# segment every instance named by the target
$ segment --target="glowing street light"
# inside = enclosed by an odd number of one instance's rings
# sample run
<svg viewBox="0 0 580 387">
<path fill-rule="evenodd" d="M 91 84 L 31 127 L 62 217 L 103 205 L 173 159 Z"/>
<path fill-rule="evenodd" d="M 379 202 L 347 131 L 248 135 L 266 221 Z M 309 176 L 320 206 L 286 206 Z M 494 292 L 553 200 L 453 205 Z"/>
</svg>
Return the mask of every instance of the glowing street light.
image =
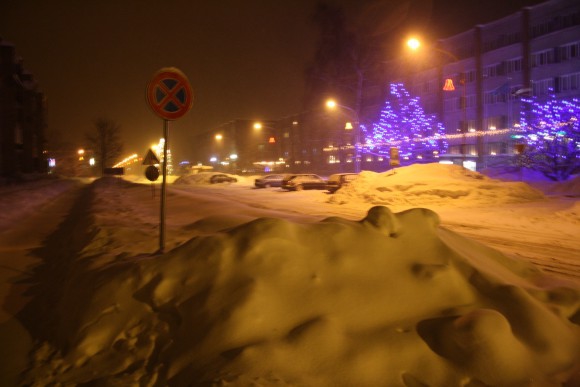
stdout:
<svg viewBox="0 0 580 387">
<path fill-rule="evenodd" d="M 467 117 L 466 80 L 466 75 L 464 70 L 462 70 L 459 78 L 459 82 L 462 86 L 461 104 L 463 115 L 463 122 L 460 130 L 463 135 L 463 143 L 460 150 L 465 163 L 466 148 L 465 147 L 467 127 Z M 406 45 L 413 51 L 417 51 L 421 46 L 421 42 L 417 38 L 413 37 L 407 40 Z M 431 47 L 432 50 L 436 51 L 448 56 L 450 58 L 455 62 L 459 62 L 458 57 L 449 51 L 435 47 Z M 455 87 L 451 78 L 445 80 L 445 83 L 442 89 L 445 91 L 454 91 Z"/>
<path fill-rule="evenodd" d="M 416 38 L 412 37 L 413 38 L 408 39 L 407 44 L 408 47 L 412 50 L 417 50 L 421 45 L 420 41 Z"/>
<path fill-rule="evenodd" d="M 345 129 L 351 130 L 355 128 L 355 163 L 355 171 L 356 173 L 360 172 L 359 148 L 360 144 L 360 125 L 358 113 L 353 109 L 347 106 L 339 104 L 333 99 L 329 99 L 324 103 L 328 109 L 333 110 L 338 107 L 350 111 L 353 115 L 355 119 L 354 125 L 350 122 L 346 122 Z"/>
<path fill-rule="evenodd" d="M 326 101 L 326 105 L 329 109 L 333 109 L 336 108 L 337 104 L 335 100 L 331 99 L 330 99 Z"/>
<path fill-rule="evenodd" d="M 221 134 L 216 134 L 215 136 L 215 140 L 220 141 L 223 139 L 223 135 Z"/>
<path fill-rule="evenodd" d="M 270 126 L 259 121 L 253 122 L 253 127 L 256 133 L 256 137 L 258 142 L 256 143 L 257 147 L 252 156 L 256 159 L 256 163 L 259 157 L 265 158 L 269 158 L 271 160 L 276 160 L 278 157 L 278 153 L 279 151 L 276 146 L 276 138 L 278 135 L 278 130 L 276 127 Z M 268 132 L 264 132 L 265 129 Z"/>
</svg>

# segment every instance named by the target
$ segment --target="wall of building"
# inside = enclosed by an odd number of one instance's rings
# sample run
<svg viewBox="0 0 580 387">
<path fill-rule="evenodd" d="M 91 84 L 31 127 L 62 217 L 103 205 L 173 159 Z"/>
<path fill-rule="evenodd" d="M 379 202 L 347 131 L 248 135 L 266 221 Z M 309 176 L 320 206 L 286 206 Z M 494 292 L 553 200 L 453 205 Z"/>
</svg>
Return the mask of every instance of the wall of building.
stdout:
<svg viewBox="0 0 580 387">
<path fill-rule="evenodd" d="M 21 59 L 17 58 L 15 47 L 11 44 L 0 39 L 0 178 L 7 180 L 14 179 L 23 174 L 40 173 L 46 173 L 48 168 L 45 151 L 46 106 L 44 94 L 40 91 L 34 77 L 23 68 Z"/>
<path fill-rule="evenodd" d="M 388 94 L 390 83 L 403 83 L 413 96 L 420 96 L 425 114 L 435 114 L 446 129 L 449 146 L 448 153 L 440 157 L 460 164 L 466 161 L 477 161 L 477 168 L 481 169 L 514 156 L 516 148 L 509 131 L 517 126 L 523 107 L 521 97 L 527 95 L 526 90 L 531 88 L 536 96 L 545 96 L 548 85 L 555 89 L 557 96 L 564 98 L 580 97 L 580 3 L 576 0 L 551 0 L 536 6 L 525 8 L 515 13 L 484 25 L 478 25 L 464 32 L 438 41 L 419 56 L 404 54 L 378 66 L 365 74 L 360 109 L 356 118 L 352 108 L 330 112 L 323 107 L 270 121 L 277 142 L 268 158 L 285 161 L 276 168 L 289 172 L 314 172 L 324 174 L 355 171 L 355 154 L 356 130 L 346 129 L 345 124 L 353 121 L 370 126 L 378 120 Z M 238 166 L 250 166 L 260 159 L 260 153 L 252 140 L 251 123 L 236 120 L 216 128 L 205 135 L 208 147 L 213 153 L 216 146 L 214 136 L 219 132 L 230 133 L 221 146 L 238 153 Z M 360 169 L 365 170 L 383 171 L 390 168 L 388 157 L 377 155 L 362 149 L 359 153 Z M 443 91 L 445 79 L 453 80 L 455 90 Z"/>
<path fill-rule="evenodd" d="M 476 160 L 480 169 L 492 164 L 495 157 L 514 156 L 515 149 L 508 130 L 516 129 L 523 107 L 521 97 L 531 94 L 524 91 L 532 88 L 531 95 L 541 98 L 548 97 L 549 89 L 553 89 L 558 98 L 580 98 L 580 3 L 574 0 L 552 0 L 533 7 L 528 7 L 506 17 L 439 41 L 436 46 L 430 48 L 432 61 L 437 67 L 408 66 L 409 57 L 394 60 L 390 68 L 405 68 L 405 75 L 399 70 L 386 73 L 385 84 L 407 80 L 414 95 L 421 95 L 426 113 L 437 113 L 450 136 L 460 134 L 449 140 L 448 159 L 461 164 L 467 157 Z M 454 80 L 455 90 L 440 92 L 447 78 Z M 462 73 L 465 77 L 465 84 L 461 84 Z"/>
</svg>

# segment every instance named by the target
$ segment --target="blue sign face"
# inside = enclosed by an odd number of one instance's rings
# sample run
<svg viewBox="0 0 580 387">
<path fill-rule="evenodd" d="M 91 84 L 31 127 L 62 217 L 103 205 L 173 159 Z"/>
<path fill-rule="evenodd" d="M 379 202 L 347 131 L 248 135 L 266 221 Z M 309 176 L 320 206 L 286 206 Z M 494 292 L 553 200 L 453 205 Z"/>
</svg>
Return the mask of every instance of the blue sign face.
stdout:
<svg viewBox="0 0 580 387">
<path fill-rule="evenodd" d="M 166 111 L 172 113 L 178 112 L 187 102 L 187 95 L 184 87 L 179 84 L 179 82 L 174 79 L 163 79 L 158 87 L 155 88 L 155 99 L 158 104 L 163 104 L 162 108 Z"/>
</svg>

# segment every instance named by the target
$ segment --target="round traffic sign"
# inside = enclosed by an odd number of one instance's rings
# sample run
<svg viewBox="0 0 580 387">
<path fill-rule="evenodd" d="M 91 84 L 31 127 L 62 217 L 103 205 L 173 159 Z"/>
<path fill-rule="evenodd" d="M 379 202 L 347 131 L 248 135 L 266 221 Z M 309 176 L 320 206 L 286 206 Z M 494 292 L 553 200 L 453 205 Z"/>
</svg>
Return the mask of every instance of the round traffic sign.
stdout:
<svg viewBox="0 0 580 387">
<path fill-rule="evenodd" d="M 158 178 L 160 174 L 159 169 L 153 165 L 151 165 L 146 168 L 145 173 L 146 178 L 150 181 L 156 181 Z"/>
<path fill-rule="evenodd" d="M 175 120 L 183 116 L 191 108 L 193 100 L 192 91 L 188 80 L 184 73 L 176 68 L 163 68 L 156 73 L 148 84 L 146 93 L 147 101 L 153 112 L 165 120 Z"/>
</svg>

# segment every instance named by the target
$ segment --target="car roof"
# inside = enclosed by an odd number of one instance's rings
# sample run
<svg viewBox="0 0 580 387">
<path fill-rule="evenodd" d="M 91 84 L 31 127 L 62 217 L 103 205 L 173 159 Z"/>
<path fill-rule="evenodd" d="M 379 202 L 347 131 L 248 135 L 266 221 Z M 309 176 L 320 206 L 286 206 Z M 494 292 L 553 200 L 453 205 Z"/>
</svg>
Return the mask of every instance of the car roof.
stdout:
<svg viewBox="0 0 580 387">
<path fill-rule="evenodd" d="M 319 175 L 312 173 L 303 173 L 299 174 L 290 174 L 285 176 L 285 178 L 292 178 L 306 176 L 311 176 L 320 177 Z"/>
</svg>

